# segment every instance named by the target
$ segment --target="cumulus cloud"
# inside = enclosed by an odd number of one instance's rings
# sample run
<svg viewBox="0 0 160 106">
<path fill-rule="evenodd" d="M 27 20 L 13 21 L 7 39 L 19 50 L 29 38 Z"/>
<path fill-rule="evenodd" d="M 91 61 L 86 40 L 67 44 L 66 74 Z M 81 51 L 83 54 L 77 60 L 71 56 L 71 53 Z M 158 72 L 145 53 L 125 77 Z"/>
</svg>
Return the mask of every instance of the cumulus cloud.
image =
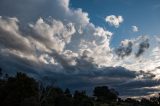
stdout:
<svg viewBox="0 0 160 106">
<path fill-rule="evenodd" d="M 53 16 L 46 19 L 40 18 L 35 22 L 29 23 L 29 26 L 25 27 L 27 26 L 16 18 L 7 18 L 1 17 L 0 21 L 1 23 L 1 49 L 2 53 L 5 53 L 11 56 L 15 55 L 22 59 L 32 60 L 38 64 L 54 64 L 59 65 L 63 68 L 69 67 L 76 64 L 82 64 L 84 61 L 89 64 L 90 62 L 98 64 L 101 60 L 98 62 L 99 55 L 105 56 L 105 61 L 109 57 L 105 54 L 109 54 L 110 50 L 109 44 L 112 33 L 109 31 L 107 31 L 100 27 L 96 27 L 91 23 L 89 21 L 88 13 L 83 12 L 81 9 L 69 9 L 69 0 L 55 0 L 56 5 L 53 4 L 53 8 L 58 8 L 59 12 L 55 12 Z M 36 1 L 32 4 L 36 3 L 47 3 L 43 1 Z M 90 51 L 90 56 L 89 54 L 85 51 Z M 20 11 L 26 11 L 24 8 Z M 78 60 L 78 56 L 82 58 Z M 19 7 L 20 4 L 15 4 Z M 63 14 L 57 14 L 55 13 L 62 13 Z M 28 1 L 27 3 L 33 3 Z M 4 28 L 5 25 L 8 28 Z M 54 13 L 55 10 L 51 11 Z M 17 16 L 16 12 L 14 15 Z M 5 1 L 6 3 L 10 1 Z M 23 17 L 19 17 L 20 19 Z"/>
<path fill-rule="evenodd" d="M 146 49 L 148 49 L 150 45 L 149 42 L 150 41 L 146 38 L 142 38 L 142 42 L 139 44 L 139 48 L 137 54 L 136 52 L 136 57 L 138 57 L 144 53 Z"/>
<path fill-rule="evenodd" d="M 14 50 L 19 50 L 23 52 L 30 53 L 28 52 L 33 52 L 34 49 L 32 47 L 28 39 L 24 37 L 21 34 L 20 36 L 19 28 L 17 24 L 18 23 L 18 19 L 16 18 L 11 18 L 5 19 L 1 17 L 0 18 L 0 43 L 3 48 L 8 48 Z"/>
<path fill-rule="evenodd" d="M 140 56 L 148 49 L 149 49 L 150 44 L 149 43 L 149 39 L 145 36 L 139 36 L 138 38 L 129 40 L 130 39 L 126 39 L 122 41 L 121 42 L 121 43 L 119 47 L 115 49 L 115 52 L 118 56 L 119 57 L 123 58 L 124 57 L 132 55 L 130 54 L 135 54 L 135 57 L 139 57 Z"/>
<path fill-rule="evenodd" d="M 69 24 L 64 25 L 61 21 L 51 20 L 51 22 L 47 23 L 41 18 L 34 24 L 36 25 L 30 24 L 30 28 L 31 28 L 34 34 L 35 35 L 30 35 L 33 37 L 38 41 L 39 41 L 39 42 L 44 44 L 46 48 L 51 49 L 56 49 L 56 51 L 61 52 L 63 50 L 66 43 L 69 43 L 72 36 L 75 32 L 75 28 L 73 24 L 71 23 L 67 23 Z"/>
<path fill-rule="evenodd" d="M 99 26 L 95 26 L 90 20 L 88 13 L 82 11 L 82 9 L 78 9 L 70 8 L 69 4 L 69 0 L 30 0 L 23 2 L 20 0 L 14 0 L 17 2 L 11 2 L 8 0 L 2 1 L 4 2 L 0 1 L 0 14 L 2 15 L 0 18 L 0 66 L 7 72 L 14 73 L 20 70 L 38 78 L 43 78 L 43 76 L 47 76 L 51 79 L 57 79 L 59 85 L 66 87 L 70 86 L 72 88 L 89 88 L 98 85 L 108 85 L 119 89 L 122 94 L 120 95 L 128 95 L 122 91 L 126 91 L 126 86 L 131 83 L 135 89 L 137 83 L 143 82 L 141 81 L 147 82 L 146 85 L 138 86 L 142 88 L 145 87 L 152 87 L 157 85 L 160 83 L 155 83 L 157 79 L 158 81 L 160 75 L 159 71 L 160 61 L 160 56 L 159 54 L 160 50 L 158 44 L 155 49 L 149 42 L 149 38 L 141 36 L 137 38 L 133 39 L 129 39 L 123 40 L 118 48 L 111 48 L 110 44 L 113 33 Z M 116 16 L 112 15 L 107 17 L 106 21 L 117 28 L 123 21 L 122 16 Z M 29 5 L 33 12 L 29 12 L 28 8 L 22 8 Z M 3 9 L 5 5 L 8 9 L 2 13 L 1 7 Z M 13 3 L 17 3 L 16 6 L 10 5 Z M 127 88 L 128 93 L 132 88 Z M 147 58 L 146 59 L 146 54 L 149 54 Z M 117 59 L 117 56 L 121 58 L 122 59 Z M 147 91 L 142 94 L 147 94 Z M 150 85 L 150 83 L 154 83 L 153 85 Z M 128 94 L 133 95 L 131 92 Z M 139 70 L 143 70 L 142 72 Z M 14 17 L 16 18 L 9 18 Z"/>
<path fill-rule="evenodd" d="M 136 26 L 132 26 L 132 31 L 134 32 L 138 32 L 139 30 L 140 29 Z"/>
<path fill-rule="evenodd" d="M 106 16 L 105 21 L 111 25 L 111 26 L 115 26 L 117 29 L 124 20 L 122 16 L 109 15 L 111 16 Z"/>
<path fill-rule="evenodd" d="M 132 41 L 128 40 L 124 40 L 123 42 L 122 40 L 120 47 L 116 49 L 115 48 L 115 53 L 120 57 L 122 58 L 126 56 L 129 56 L 132 52 L 132 48 L 133 44 Z"/>
</svg>

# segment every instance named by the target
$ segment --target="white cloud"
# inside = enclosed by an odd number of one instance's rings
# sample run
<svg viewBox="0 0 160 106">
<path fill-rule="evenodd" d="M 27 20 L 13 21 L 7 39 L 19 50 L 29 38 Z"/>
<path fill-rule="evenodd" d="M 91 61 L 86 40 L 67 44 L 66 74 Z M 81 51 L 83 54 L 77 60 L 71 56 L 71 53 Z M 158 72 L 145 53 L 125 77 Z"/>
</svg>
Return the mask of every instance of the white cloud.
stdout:
<svg viewBox="0 0 160 106">
<path fill-rule="evenodd" d="M 138 32 L 139 30 L 140 29 L 136 26 L 132 26 L 132 31 L 134 32 Z"/>
<path fill-rule="evenodd" d="M 29 40 L 30 39 L 28 39 L 22 35 L 20 34 L 19 27 L 17 24 L 18 24 L 18 19 L 16 18 L 8 18 L 6 19 L 2 17 L 0 17 L 0 46 L 4 49 L 18 50 L 22 52 L 27 54 L 28 53 L 32 53 L 34 52 L 34 48 L 32 48 L 32 46 Z"/>
<path fill-rule="evenodd" d="M 54 49 L 58 52 L 62 52 L 64 48 L 65 44 L 69 43 L 72 36 L 76 31 L 74 25 L 72 23 L 68 23 L 65 25 L 60 21 L 58 21 L 54 20 L 54 19 L 47 23 L 48 22 L 46 22 L 41 18 L 34 24 L 36 25 L 30 24 L 31 29 L 33 30 L 34 34 L 30 36 L 32 37 L 41 43 L 42 43 L 49 49 Z"/>
<path fill-rule="evenodd" d="M 105 21 L 111 25 L 111 26 L 115 26 L 117 29 L 124 20 L 122 16 L 109 15 L 111 16 L 106 16 Z"/>
</svg>

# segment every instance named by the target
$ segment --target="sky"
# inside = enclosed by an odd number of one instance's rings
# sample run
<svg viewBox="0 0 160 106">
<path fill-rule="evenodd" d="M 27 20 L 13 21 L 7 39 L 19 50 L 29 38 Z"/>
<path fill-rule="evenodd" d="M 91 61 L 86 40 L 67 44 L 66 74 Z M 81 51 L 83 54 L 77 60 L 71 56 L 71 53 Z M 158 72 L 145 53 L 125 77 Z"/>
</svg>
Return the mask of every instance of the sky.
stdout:
<svg viewBox="0 0 160 106">
<path fill-rule="evenodd" d="M 88 12 L 91 20 L 95 25 L 103 27 L 108 29 L 114 32 L 115 31 L 116 31 L 115 36 L 121 36 L 121 37 L 114 39 L 111 45 L 112 46 L 118 46 L 121 40 L 125 39 L 126 38 L 132 38 L 137 37 L 137 36 L 146 34 L 149 35 L 157 35 L 160 33 L 159 28 L 160 28 L 160 24 L 159 20 L 160 16 L 159 9 L 160 11 L 160 2 L 157 0 L 113 0 L 100 0 L 102 1 L 94 0 L 91 1 L 87 0 L 71 0 L 71 7 L 76 8 L 81 8 L 85 11 Z M 122 24 L 120 28 L 116 29 L 113 28 L 106 24 L 104 18 L 109 15 L 119 15 L 123 16 L 124 20 L 125 20 Z M 131 27 L 136 25 L 140 29 L 139 32 L 135 33 L 132 33 L 131 29 L 133 28 Z"/>
<path fill-rule="evenodd" d="M 144 97 L 154 95 L 160 91 L 160 12 L 159 14 L 160 6 L 160 0 L 22 0 L 0 0 L 0 66 L 5 73 L 14 74 L 19 71 L 27 73 L 29 75 L 34 77 L 38 80 L 44 81 L 47 76 L 49 78 L 45 82 L 50 83 L 56 81 L 57 86 L 64 88 L 69 88 L 73 90 L 77 89 L 81 90 L 85 90 L 90 94 L 94 87 L 105 85 L 114 88 L 119 92 L 121 97 Z"/>
</svg>

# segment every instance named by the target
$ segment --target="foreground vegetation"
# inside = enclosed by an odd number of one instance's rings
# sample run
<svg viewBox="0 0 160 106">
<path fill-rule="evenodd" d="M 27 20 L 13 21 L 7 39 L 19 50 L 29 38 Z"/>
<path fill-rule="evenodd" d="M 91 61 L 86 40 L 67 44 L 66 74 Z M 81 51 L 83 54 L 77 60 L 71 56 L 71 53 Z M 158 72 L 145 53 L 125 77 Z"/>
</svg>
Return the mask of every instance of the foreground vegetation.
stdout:
<svg viewBox="0 0 160 106">
<path fill-rule="evenodd" d="M 113 89 L 111 89 L 106 86 L 99 86 L 94 88 L 93 95 L 92 97 L 88 96 L 85 91 L 76 91 L 72 94 L 71 94 L 69 89 L 64 90 L 64 91 L 60 88 L 56 87 L 53 85 L 44 86 L 44 85 L 39 83 L 34 79 L 27 76 L 26 74 L 22 73 L 17 73 L 16 76 L 12 77 L 7 75 L 8 74 L 3 75 L 1 69 L 0 70 L 0 106 L 160 106 L 160 95 L 157 97 L 151 97 L 150 99 L 146 99 L 144 98 L 140 100 L 139 101 L 134 99 L 128 98 L 124 100 L 118 97 L 118 92 Z"/>
</svg>

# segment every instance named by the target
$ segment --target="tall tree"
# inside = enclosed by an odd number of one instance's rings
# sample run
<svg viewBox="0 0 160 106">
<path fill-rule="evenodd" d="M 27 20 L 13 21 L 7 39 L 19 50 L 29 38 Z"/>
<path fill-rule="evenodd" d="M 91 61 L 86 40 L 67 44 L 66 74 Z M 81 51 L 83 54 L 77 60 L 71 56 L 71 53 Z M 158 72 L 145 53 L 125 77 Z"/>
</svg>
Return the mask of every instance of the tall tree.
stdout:
<svg viewBox="0 0 160 106">
<path fill-rule="evenodd" d="M 6 82 L 2 89 L 1 90 L 0 100 L 2 101 L 0 105 L 3 106 L 10 106 L 12 104 L 14 106 L 20 106 L 25 101 L 32 98 L 36 98 L 38 93 L 38 87 L 37 89 L 38 85 L 36 84 L 38 84 L 35 80 L 29 77 L 25 74 L 19 73 L 17 73 L 16 77 L 9 77 Z"/>
<path fill-rule="evenodd" d="M 96 98 L 96 100 L 100 102 L 105 102 L 103 103 L 111 101 L 116 101 L 118 98 L 118 91 L 117 93 L 114 89 L 110 89 L 106 86 L 98 86 L 97 88 L 96 86 L 93 92 L 93 93 Z"/>
</svg>

